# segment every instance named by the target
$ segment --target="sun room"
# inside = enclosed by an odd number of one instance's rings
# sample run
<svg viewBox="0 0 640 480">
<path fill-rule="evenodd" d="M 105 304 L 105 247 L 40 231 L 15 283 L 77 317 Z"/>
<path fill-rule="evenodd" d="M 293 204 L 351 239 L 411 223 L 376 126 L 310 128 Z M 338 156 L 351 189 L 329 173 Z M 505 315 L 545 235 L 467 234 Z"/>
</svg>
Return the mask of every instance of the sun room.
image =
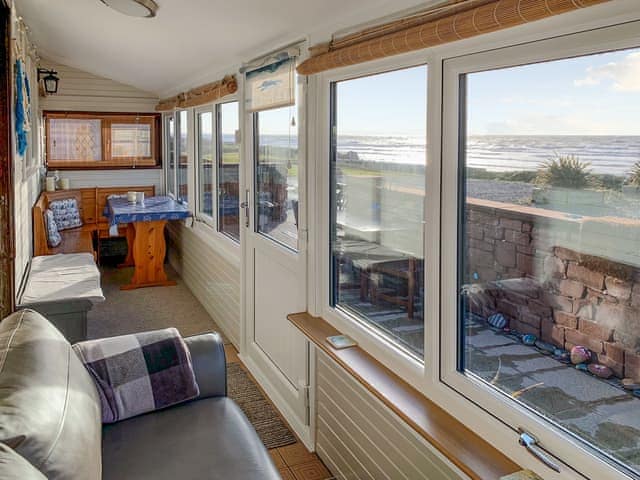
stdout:
<svg viewBox="0 0 640 480">
<path fill-rule="evenodd" d="M 640 479 L 640 11 L 636 0 L 387 0 L 224 4 L 192 0 L 0 0 L 2 47 L 0 71 L 0 232 L 0 478 L 38 479 L 161 478 L 290 479 Z"/>
</svg>

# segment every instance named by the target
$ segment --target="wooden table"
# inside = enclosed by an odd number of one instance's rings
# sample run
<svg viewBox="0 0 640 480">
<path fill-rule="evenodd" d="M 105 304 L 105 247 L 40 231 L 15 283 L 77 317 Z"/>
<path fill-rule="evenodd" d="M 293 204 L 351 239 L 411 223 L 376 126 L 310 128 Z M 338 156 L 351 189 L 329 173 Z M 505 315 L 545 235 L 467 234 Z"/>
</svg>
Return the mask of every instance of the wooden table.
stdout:
<svg viewBox="0 0 640 480">
<path fill-rule="evenodd" d="M 192 216 L 187 207 L 168 197 L 160 196 L 145 199 L 144 205 L 130 203 L 124 198 L 112 198 L 108 200 L 109 216 L 111 227 L 116 229 L 118 224 L 128 223 L 127 236 L 129 251 L 124 266 L 134 265 L 134 273 L 130 284 L 121 286 L 121 290 L 126 290 L 147 287 L 176 285 L 174 281 L 168 280 L 164 267 L 164 260 L 166 252 L 166 244 L 164 234 L 164 228 L 168 221 L 185 219 Z"/>
</svg>

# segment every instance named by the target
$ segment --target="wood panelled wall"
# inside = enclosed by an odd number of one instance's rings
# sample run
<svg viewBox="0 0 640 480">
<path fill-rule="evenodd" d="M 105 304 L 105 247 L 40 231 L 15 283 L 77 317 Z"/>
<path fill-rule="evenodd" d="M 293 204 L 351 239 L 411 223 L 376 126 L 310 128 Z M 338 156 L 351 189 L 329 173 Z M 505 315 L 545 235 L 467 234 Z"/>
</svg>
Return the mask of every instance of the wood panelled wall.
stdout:
<svg viewBox="0 0 640 480">
<path fill-rule="evenodd" d="M 145 113 L 154 112 L 158 99 L 155 94 L 143 91 L 127 85 L 48 60 L 42 59 L 41 67 L 57 70 L 60 78 L 58 94 L 43 97 L 40 102 L 40 110 L 115 112 L 134 112 Z M 138 169 L 134 170 L 64 171 L 61 175 L 69 178 L 72 188 L 100 186 L 144 185 L 156 185 L 156 192 L 162 192 L 162 170 Z"/>
<path fill-rule="evenodd" d="M 214 234 L 198 226 L 194 229 L 186 227 L 181 222 L 172 222 L 168 228 L 170 240 L 169 245 L 169 259 L 171 264 L 178 272 L 184 282 L 233 344 L 239 347 L 240 333 L 240 266 L 208 242 L 205 236 Z"/>
<path fill-rule="evenodd" d="M 36 62 L 33 57 L 25 54 L 24 58 L 26 70 L 31 87 L 31 109 L 33 113 L 33 120 L 31 128 L 35 135 L 29 135 L 30 145 L 24 157 L 20 157 L 16 152 L 15 131 L 15 109 L 12 104 L 12 118 L 11 133 L 13 137 L 13 148 L 12 152 L 13 160 L 13 175 L 14 201 L 13 205 L 15 254 L 14 267 L 15 295 L 17 301 L 20 293 L 20 286 L 32 254 L 32 231 L 31 208 L 39 196 L 40 190 L 40 167 L 42 163 L 40 144 L 37 140 L 39 102 L 38 96 L 34 94 L 37 83 Z M 24 49 L 24 43 L 20 41 L 23 37 L 16 29 L 17 21 L 15 7 L 12 6 L 13 28 L 12 34 Z M 15 79 L 15 52 L 12 48 L 11 69 L 11 79 Z M 12 87 L 11 100 L 15 99 L 15 80 L 13 80 Z"/>
<path fill-rule="evenodd" d="M 434 480 L 467 478 L 463 473 L 436 452 L 434 448 L 412 430 L 398 417 L 325 354 L 317 349 L 316 434 L 316 452 L 339 480 L 363 479 Z"/>
</svg>

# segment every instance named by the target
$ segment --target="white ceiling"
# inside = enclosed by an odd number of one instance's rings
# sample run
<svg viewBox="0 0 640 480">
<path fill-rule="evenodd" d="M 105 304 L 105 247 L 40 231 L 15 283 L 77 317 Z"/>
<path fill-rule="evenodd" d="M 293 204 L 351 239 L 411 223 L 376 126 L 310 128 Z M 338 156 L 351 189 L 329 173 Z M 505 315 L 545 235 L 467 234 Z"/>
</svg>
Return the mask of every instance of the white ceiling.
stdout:
<svg viewBox="0 0 640 480">
<path fill-rule="evenodd" d="M 309 38 L 312 44 L 325 39 L 334 31 L 375 19 L 422 3 L 427 4 L 434 1 L 404 0 L 155 0 L 159 5 L 158 15 L 153 20 L 127 17 L 107 7 L 98 0 L 15 0 L 17 10 L 31 29 L 31 37 L 43 57 L 164 96 L 215 79 L 214 75 L 223 75 L 225 71 L 268 51 L 300 39 Z"/>
</svg>

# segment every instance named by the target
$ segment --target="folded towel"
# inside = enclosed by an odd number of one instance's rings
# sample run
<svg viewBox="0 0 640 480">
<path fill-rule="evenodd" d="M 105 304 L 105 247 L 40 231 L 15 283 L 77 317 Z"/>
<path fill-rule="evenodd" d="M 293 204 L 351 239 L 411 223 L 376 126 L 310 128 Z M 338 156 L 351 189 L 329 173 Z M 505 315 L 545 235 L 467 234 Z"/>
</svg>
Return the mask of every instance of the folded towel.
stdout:
<svg viewBox="0 0 640 480">
<path fill-rule="evenodd" d="M 183 339 L 175 328 L 166 329 L 94 340 L 77 343 L 72 347 L 94 379 L 101 401 L 103 423 L 112 423 L 144 413 L 177 404 L 199 396 L 199 389 L 195 379 L 190 355 Z"/>
</svg>

